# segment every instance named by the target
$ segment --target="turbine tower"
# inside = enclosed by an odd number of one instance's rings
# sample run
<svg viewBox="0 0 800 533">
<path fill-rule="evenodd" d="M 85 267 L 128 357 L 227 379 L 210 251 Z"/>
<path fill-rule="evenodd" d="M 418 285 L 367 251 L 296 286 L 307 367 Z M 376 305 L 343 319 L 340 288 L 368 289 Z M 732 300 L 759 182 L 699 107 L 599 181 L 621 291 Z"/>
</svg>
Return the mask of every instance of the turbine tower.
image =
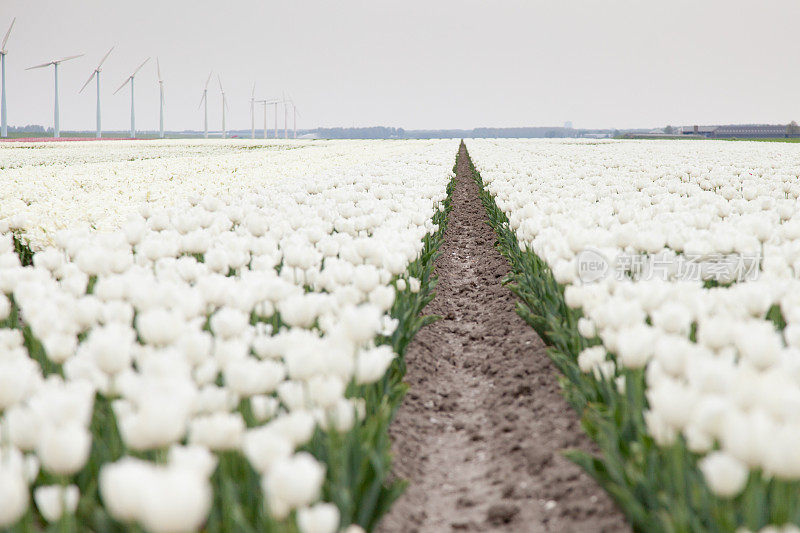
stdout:
<svg viewBox="0 0 800 533">
<path fill-rule="evenodd" d="M 207 101 L 207 95 L 208 85 L 210 81 L 213 72 L 214 71 L 210 72 L 206 82 L 198 109 L 205 104 L 204 111 L 204 138 L 208 139 L 208 124 Z"/>
<path fill-rule="evenodd" d="M 133 72 L 113 94 L 116 94 L 126 85 L 130 82 L 131 88 L 131 127 L 130 131 L 131 135 L 131 138 L 135 138 L 135 119 L 134 96 L 134 80 L 135 76 L 140 69 L 150 60 L 149 56 L 145 61 L 136 68 Z"/>
<path fill-rule="evenodd" d="M 297 135 L 296 120 L 299 113 L 298 112 L 295 103 L 294 103 L 292 98 L 290 96 L 289 101 L 290 105 L 291 104 L 293 111 L 293 138 L 296 139 Z"/>
<path fill-rule="evenodd" d="M 3 138 L 7 137 L 7 116 L 6 99 L 5 76 L 5 58 L 7 53 L 6 46 L 12 28 L 15 22 L 15 18 L 14 18 L 0 45 L 0 68 L 2 79 L 2 93 L 0 97 L 0 111 L 1 119 L 0 134 Z"/>
<path fill-rule="evenodd" d="M 276 99 L 270 102 L 274 107 L 274 138 L 277 139 L 278 137 L 278 105 L 281 101 Z"/>
<path fill-rule="evenodd" d="M 225 110 L 226 112 L 227 102 L 224 90 L 221 82 L 221 78 L 218 74 L 218 80 L 220 88 L 222 99 L 222 138 L 225 139 L 226 137 Z"/>
<path fill-rule="evenodd" d="M 69 56 L 61 59 L 55 60 L 42 64 L 27 68 L 26 70 L 29 70 L 54 66 L 54 85 L 55 89 L 54 96 L 54 138 L 60 138 L 59 111 L 58 75 L 58 67 L 60 63 L 83 56 L 85 54 L 78 54 L 80 55 Z"/>
<path fill-rule="evenodd" d="M 287 100 L 285 96 L 285 94 L 283 94 L 282 101 L 284 112 L 284 138 L 288 140 L 288 115 Z"/>
<path fill-rule="evenodd" d="M 93 71 L 89 78 L 79 91 L 79 94 L 85 89 L 95 76 L 96 78 L 96 130 L 96 138 L 100 139 L 102 135 L 101 120 L 100 74 L 102 65 L 113 49 L 114 47 L 112 46 Z"/>
<path fill-rule="evenodd" d="M 251 124 L 251 139 L 255 139 L 255 96 L 254 98 L 255 90 L 255 82 L 251 92 L 250 104 Z"/>
<path fill-rule="evenodd" d="M 263 138 L 266 139 L 267 137 L 266 133 L 267 131 L 266 127 L 267 121 L 267 100 L 255 100 L 254 99 L 253 104 L 263 104 L 264 108 L 264 123 Z"/>
<path fill-rule="evenodd" d="M 164 83 L 161 75 L 160 68 L 160 63 L 157 57 L 157 67 L 158 81 L 160 92 L 160 103 L 159 126 L 159 138 L 164 139 Z"/>
</svg>

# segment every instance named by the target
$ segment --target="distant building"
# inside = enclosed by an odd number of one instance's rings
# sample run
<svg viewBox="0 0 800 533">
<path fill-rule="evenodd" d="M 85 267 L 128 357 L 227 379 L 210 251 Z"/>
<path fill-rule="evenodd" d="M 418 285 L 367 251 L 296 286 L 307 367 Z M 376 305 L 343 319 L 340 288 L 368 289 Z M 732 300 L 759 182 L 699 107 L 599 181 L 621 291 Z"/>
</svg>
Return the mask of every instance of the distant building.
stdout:
<svg viewBox="0 0 800 533">
<path fill-rule="evenodd" d="M 782 138 L 787 136 L 787 127 L 784 125 L 733 125 L 731 126 L 721 126 L 712 133 L 715 138 L 732 138 L 737 137 L 760 138 Z"/>
<path fill-rule="evenodd" d="M 564 124 L 564 128 L 567 129 L 573 129 L 573 125 L 572 121 L 566 121 Z"/>
<path fill-rule="evenodd" d="M 696 125 L 682 128 L 682 134 L 687 135 L 698 135 L 713 139 L 736 138 L 775 138 L 800 137 L 800 133 L 790 125 L 733 125 L 711 126 L 699 126 Z"/>
<path fill-rule="evenodd" d="M 682 133 L 685 135 L 701 135 L 709 138 L 718 127 L 719 126 L 699 126 L 695 125 L 687 127 L 686 126 L 682 127 Z"/>
</svg>

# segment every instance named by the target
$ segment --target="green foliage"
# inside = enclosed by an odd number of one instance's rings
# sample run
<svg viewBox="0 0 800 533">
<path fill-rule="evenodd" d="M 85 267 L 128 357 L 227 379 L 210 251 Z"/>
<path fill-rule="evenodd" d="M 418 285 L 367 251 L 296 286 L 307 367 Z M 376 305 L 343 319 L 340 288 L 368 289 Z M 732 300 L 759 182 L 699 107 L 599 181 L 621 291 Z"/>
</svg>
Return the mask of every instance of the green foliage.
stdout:
<svg viewBox="0 0 800 533">
<path fill-rule="evenodd" d="M 20 259 L 22 266 L 29 266 L 33 264 L 33 252 L 22 236 L 16 233 L 12 233 L 12 236 L 14 251 Z"/>
</svg>

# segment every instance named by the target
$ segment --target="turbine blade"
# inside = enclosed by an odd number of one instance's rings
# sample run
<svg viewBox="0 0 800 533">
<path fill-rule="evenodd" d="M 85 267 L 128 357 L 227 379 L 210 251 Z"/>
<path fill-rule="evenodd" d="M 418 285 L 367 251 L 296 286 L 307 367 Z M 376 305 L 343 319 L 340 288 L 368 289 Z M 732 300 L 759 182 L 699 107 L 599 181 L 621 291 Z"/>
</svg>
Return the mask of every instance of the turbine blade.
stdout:
<svg viewBox="0 0 800 533">
<path fill-rule="evenodd" d="M 81 57 L 86 54 L 77 54 L 79 55 L 69 56 L 53 62 L 58 63 L 59 63 L 63 62 L 77 58 Z"/>
<path fill-rule="evenodd" d="M 210 72 L 205 85 L 205 89 L 207 89 L 209 83 L 213 73 L 213 71 Z"/>
<path fill-rule="evenodd" d="M 256 84 L 254 82 L 253 87 L 251 93 L 251 99 L 254 99 L 254 96 Z"/>
<path fill-rule="evenodd" d="M 149 61 L 150 57 L 147 58 L 147 59 L 140 64 L 132 74 L 131 77 L 135 76 L 138 71 Z"/>
<path fill-rule="evenodd" d="M 16 19 L 14 18 L 7 32 L 4 37 L 1 45 L 0 46 L 0 51 L 6 52 L 5 51 L 6 45 L 10 34 L 13 27 Z"/>
<path fill-rule="evenodd" d="M 122 88 L 130 82 L 133 77 L 132 76 L 128 78 L 124 81 L 124 83 L 112 94 L 117 94 Z"/>
<path fill-rule="evenodd" d="M 218 80 L 220 89 L 223 94 L 224 94 L 224 91 L 221 80 L 221 78 L 218 74 Z"/>
<path fill-rule="evenodd" d="M 162 77 L 160 69 L 160 63 L 158 57 L 157 58 L 157 69 L 158 79 L 159 83 L 162 83 Z"/>
<path fill-rule="evenodd" d="M 79 94 L 85 89 L 95 76 L 96 75 L 98 71 L 96 70 L 94 70 L 88 79 L 79 91 Z"/>
<path fill-rule="evenodd" d="M 199 104 L 198 107 L 198 109 L 200 109 L 206 97 L 206 92 L 204 91 Z"/>
<path fill-rule="evenodd" d="M 34 66 L 25 69 L 25 70 L 29 70 L 47 67 L 55 63 L 53 62 L 52 61 L 47 63 Z"/>
<path fill-rule="evenodd" d="M 103 57 L 99 63 L 97 67 L 98 71 L 102 65 L 110 54 L 111 52 L 114 48 L 114 46 L 112 46 L 109 50 Z"/>
</svg>

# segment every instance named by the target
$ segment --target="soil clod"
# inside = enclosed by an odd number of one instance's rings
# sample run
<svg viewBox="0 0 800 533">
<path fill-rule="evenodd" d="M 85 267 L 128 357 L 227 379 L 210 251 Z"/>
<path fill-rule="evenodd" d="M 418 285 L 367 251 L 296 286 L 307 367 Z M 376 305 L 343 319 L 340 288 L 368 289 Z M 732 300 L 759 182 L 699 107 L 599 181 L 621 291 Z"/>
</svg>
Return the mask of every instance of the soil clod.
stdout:
<svg viewBox="0 0 800 533">
<path fill-rule="evenodd" d="M 512 504 L 501 503 L 499 504 L 495 504 L 490 507 L 487 512 L 487 521 L 493 525 L 506 524 L 510 523 L 519 512 L 519 507 Z"/>
</svg>

